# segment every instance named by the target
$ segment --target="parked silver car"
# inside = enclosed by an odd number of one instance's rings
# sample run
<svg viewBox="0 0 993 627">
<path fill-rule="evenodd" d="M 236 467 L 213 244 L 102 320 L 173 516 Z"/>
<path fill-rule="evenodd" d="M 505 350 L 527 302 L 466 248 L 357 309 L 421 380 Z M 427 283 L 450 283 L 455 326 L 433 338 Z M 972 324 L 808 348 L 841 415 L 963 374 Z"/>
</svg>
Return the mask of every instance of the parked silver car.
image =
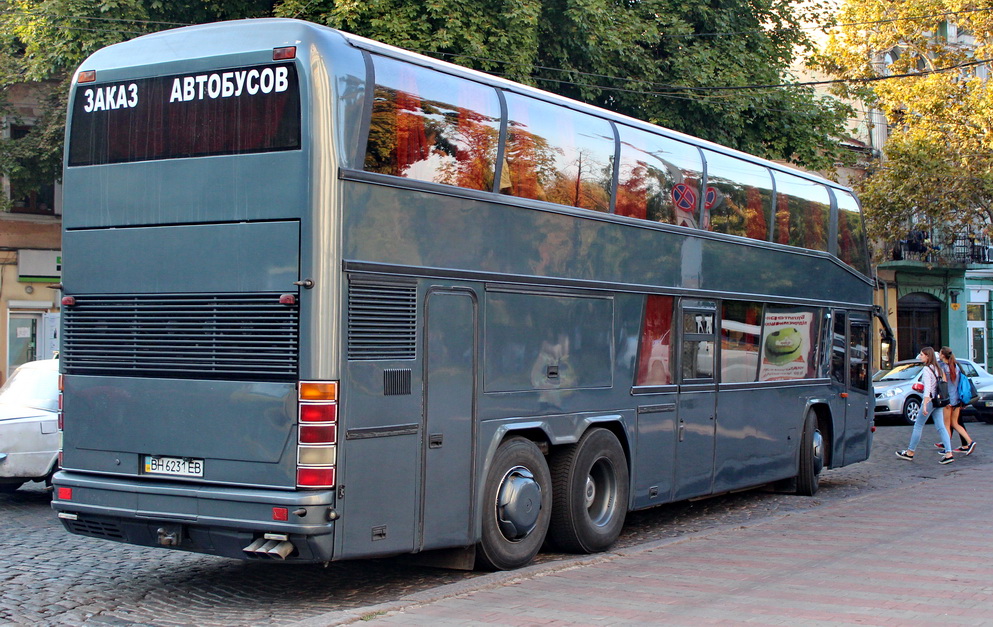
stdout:
<svg viewBox="0 0 993 627">
<path fill-rule="evenodd" d="M 57 466 L 57 456 L 59 445 L 58 422 L 58 396 L 59 360 L 52 359 L 29 362 L 17 368 L 0 389 L 0 492 L 12 492 L 28 481 L 49 481 Z"/>
<path fill-rule="evenodd" d="M 924 387 L 921 378 L 923 367 L 917 359 L 897 362 L 894 367 L 874 380 L 873 385 L 875 396 L 875 416 L 880 417 L 888 416 L 901 417 L 906 424 L 913 424 L 919 411 Z M 993 402 L 993 376 L 982 366 L 966 359 L 957 359 L 960 368 L 973 382 L 978 389 L 989 387 L 990 398 Z M 988 410 L 990 419 L 993 420 L 993 406 Z"/>
<path fill-rule="evenodd" d="M 977 398 L 972 402 L 972 406 L 975 410 L 977 419 L 989 424 L 993 424 L 993 383 L 984 387 L 977 384 Z"/>
</svg>

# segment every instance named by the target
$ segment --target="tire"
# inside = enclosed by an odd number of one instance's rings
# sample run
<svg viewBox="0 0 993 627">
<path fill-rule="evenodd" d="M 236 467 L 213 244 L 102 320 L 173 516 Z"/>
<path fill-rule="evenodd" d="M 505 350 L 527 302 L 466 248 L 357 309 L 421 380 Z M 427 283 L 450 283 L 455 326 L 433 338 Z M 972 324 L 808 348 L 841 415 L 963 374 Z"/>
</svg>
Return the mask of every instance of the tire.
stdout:
<svg viewBox="0 0 993 627">
<path fill-rule="evenodd" d="M 796 491 L 797 495 L 810 496 L 815 495 L 819 487 L 819 474 L 823 468 L 824 456 L 823 439 L 817 427 L 816 415 L 811 411 L 806 416 L 800 447 L 798 473 L 796 477 Z"/>
<path fill-rule="evenodd" d="M 549 458 L 553 482 L 553 500 L 551 524 L 549 533 L 550 541 L 555 547 L 568 552 L 589 553 L 604 551 L 614 544 L 622 530 L 627 512 L 629 493 L 629 475 L 627 461 L 623 448 L 614 434 L 607 429 L 595 428 L 587 432 L 577 444 L 558 448 Z"/>
<path fill-rule="evenodd" d="M 993 424 L 993 412 L 977 412 L 976 417 L 978 421 L 984 422 L 988 424 Z"/>
<path fill-rule="evenodd" d="M 910 425 L 914 425 L 920 410 L 922 399 L 912 396 L 905 401 L 903 409 L 902 418 L 905 424 Z"/>
<path fill-rule="evenodd" d="M 552 511 L 552 487 L 551 476 L 544 456 L 533 442 L 522 437 L 512 437 L 499 446 L 487 473 L 483 499 L 481 537 L 477 547 L 477 567 L 488 570 L 509 570 L 527 565 L 539 551 L 546 537 Z"/>
<path fill-rule="evenodd" d="M 13 482 L 11 483 L 0 483 L 0 493 L 9 494 L 14 492 L 22 486 L 24 482 Z"/>
</svg>

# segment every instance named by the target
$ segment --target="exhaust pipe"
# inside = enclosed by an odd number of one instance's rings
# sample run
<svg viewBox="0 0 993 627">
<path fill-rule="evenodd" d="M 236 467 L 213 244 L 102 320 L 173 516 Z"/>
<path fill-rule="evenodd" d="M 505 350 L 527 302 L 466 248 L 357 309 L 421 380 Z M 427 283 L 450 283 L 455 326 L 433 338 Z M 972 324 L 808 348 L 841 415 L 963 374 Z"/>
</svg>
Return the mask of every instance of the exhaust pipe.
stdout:
<svg viewBox="0 0 993 627">
<path fill-rule="evenodd" d="M 285 560 L 288 555 L 293 552 L 294 548 L 293 544 L 288 541 L 281 541 L 275 546 L 268 549 L 267 553 L 270 558 L 276 559 Z"/>
<path fill-rule="evenodd" d="M 244 552 L 253 556 L 265 558 L 283 560 L 294 551 L 294 545 L 287 540 L 271 540 L 264 538 L 258 538 L 249 545 L 243 548 Z"/>
</svg>

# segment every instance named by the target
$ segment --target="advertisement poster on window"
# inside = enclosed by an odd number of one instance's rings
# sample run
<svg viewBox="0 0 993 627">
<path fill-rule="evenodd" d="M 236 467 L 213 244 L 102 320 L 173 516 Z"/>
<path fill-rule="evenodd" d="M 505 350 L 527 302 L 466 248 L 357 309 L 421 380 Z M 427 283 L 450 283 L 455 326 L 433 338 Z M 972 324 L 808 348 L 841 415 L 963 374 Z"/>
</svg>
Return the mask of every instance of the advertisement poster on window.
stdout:
<svg viewBox="0 0 993 627">
<path fill-rule="evenodd" d="M 764 318 L 762 342 L 762 356 L 759 380 L 768 381 L 802 379 L 807 377 L 811 366 L 814 312 L 794 309 L 778 309 L 767 306 Z"/>
</svg>

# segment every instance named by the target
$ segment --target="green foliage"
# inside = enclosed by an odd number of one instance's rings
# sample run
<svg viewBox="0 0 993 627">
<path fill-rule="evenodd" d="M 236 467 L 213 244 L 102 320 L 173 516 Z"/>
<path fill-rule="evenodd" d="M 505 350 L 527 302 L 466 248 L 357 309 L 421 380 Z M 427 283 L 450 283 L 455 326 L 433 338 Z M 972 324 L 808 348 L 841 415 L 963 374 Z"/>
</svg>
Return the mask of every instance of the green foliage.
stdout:
<svg viewBox="0 0 993 627">
<path fill-rule="evenodd" d="M 934 225 L 944 225 L 948 234 L 988 230 L 993 217 L 993 96 L 988 81 L 976 75 L 975 59 L 988 59 L 993 52 L 993 8 L 988 1 L 965 5 L 955 0 L 847 0 L 837 17 L 838 23 L 848 25 L 836 29 L 817 65 L 839 78 L 869 80 L 850 82 L 838 88 L 838 93 L 882 110 L 891 126 L 891 135 L 884 148 L 884 160 L 860 187 L 871 235 L 890 244 L 904 237 L 911 228 L 928 230 Z M 946 35 L 955 29 L 972 37 L 972 46 Z M 881 77 L 910 74 L 904 77 L 875 80 Z"/>
</svg>

